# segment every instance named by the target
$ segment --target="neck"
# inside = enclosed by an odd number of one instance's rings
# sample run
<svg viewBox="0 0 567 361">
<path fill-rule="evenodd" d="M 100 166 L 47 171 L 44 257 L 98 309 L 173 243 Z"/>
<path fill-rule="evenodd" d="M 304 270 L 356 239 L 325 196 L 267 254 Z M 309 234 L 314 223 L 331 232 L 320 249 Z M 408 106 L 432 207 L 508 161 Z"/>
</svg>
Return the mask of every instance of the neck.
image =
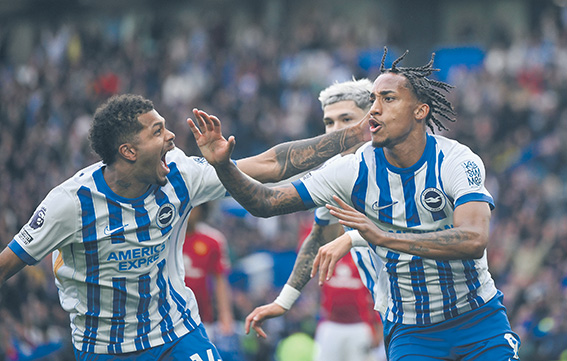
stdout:
<svg viewBox="0 0 567 361">
<path fill-rule="evenodd" d="M 407 138 L 405 142 L 396 145 L 392 147 L 384 147 L 384 153 L 387 161 L 392 165 L 399 168 L 407 168 L 412 166 L 417 163 L 423 154 L 427 143 L 427 136 L 425 132 L 420 136 Z"/>
<path fill-rule="evenodd" d="M 114 193 L 122 197 L 130 199 L 136 198 L 143 195 L 147 190 L 150 185 L 141 183 L 136 180 L 131 171 L 122 169 L 122 167 L 117 164 L 112 164 L 114 165 L 104 167 L 103 172 L 104 178 L 107 184 Z"/>
</svg>

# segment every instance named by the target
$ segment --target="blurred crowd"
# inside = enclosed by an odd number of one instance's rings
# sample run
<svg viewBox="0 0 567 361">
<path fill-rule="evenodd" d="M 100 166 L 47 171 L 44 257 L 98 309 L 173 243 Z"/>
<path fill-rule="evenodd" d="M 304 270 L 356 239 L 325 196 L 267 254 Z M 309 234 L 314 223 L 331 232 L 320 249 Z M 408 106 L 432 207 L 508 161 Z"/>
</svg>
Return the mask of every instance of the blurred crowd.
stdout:
<svg viewBox="0 0 567 361">
<path fill-rule="evenodd" d="M 114 93 L 137 93 L 151 99 L 177 136 L 176 144 L 190 155 L 199 155 L 185 120 L 197 106 L 221 118 L 225 135 L 235 134 L 237 141 L 234 158 L 256 154 L 279 142 L 323 134 L 322 115 L 317 98 L 319 91 L 334 82 L 363 77 L 375 78 L 384 44 L 395 54 L 402 54 L 395 37 L 368 13 L 350 22 L 329 10 L 301 11 L 278 17 L 268 14 L 259 21 L 254 11 L 240 10 L 225 18 L 214 12 L 178 8 L 166 13 L 138 13 L 32 24 L 18 34 L 13 28 L 0 30 L 0 249 L 8 244 L 50 189 L 96 159 L 89 147 L 87 135 L 94 109 Z M 489 266 L 499 288 L 503 290 L 512 326 L 522 339 L 521 357 L 533 361 L 567 359 L 567 141 L 567 11 L 557 8 L 542 15 L 529 37 L 501 36 L 489 44 L 473 46 L 483 55 L 477 65 L 453 63 L 443 79 L 455 86 L 450 96 L 459 116 L 446 134 L 473 148 L 485 161 L 488 188 L 496 200 L 488 249 Z M 290 272 L 299 236 L 312 221 L 310 212 L 269 219 L 255 219 L 229 200 L 219 203 L 213 222 L 227 237 L 232 259 L 235 315 L 241 321 L 255 306 L 273 301 Z M 65 360 L 71 357 L 68 315 L 60 308 L 49 258 L 11 278 L 0 292 L 0 360 Z M 299 302 L 286 316 L 267 325 L 271 337 L 266 341 L 242 335 L 242 346 L 249 360 L 271 360 L 279 340 L 295 331 L 312 332 L 317 315 L 317 285 L 308 285 Z"/>
</svg>

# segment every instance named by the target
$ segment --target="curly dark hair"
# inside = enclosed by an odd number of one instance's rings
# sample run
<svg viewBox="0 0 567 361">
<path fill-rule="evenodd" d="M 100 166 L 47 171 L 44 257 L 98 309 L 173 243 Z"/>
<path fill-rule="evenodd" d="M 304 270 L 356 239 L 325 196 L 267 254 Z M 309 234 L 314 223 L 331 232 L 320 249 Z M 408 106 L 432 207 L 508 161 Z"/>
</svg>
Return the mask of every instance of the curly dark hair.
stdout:
<svg viewBox="0 0 567 361">
<path fill-rule="evenodd" d="M 96 110 L 91 128 L 89 134 L 92 149 L 100 156 L 105 164 L 109 165 L 115 162 L 118 154 L 118 149 L 120 145 L 132 140 L 132 137 L 142 130 L 143 126 L 138 120 L 139 116 L 154 109 L 153 102 L 138 95 L 129 94 L 113 96 L 109 99 Z"/>
<path fill-rule="evenodd" d="M 419 101 L 429 105 L 430 111 L 426 119 L 427 126 L 434 132 L 434 125 L 440 130 L 448 130 L 435 115 L 439 115 L 443 118 L 452 122 L 456 122 L 455 116 L 456 114 L 451 103 L 441 91 L 448 92 L 454 87 L 441 81 L 426 78 L 439 69 L 433 68 L 435 53 L 433 53 L 430 60 L 426 65 L 419 67 L 397 67 L 397 64 L 410 52 L 407 50 L 397 59 L 393 62 L 391 68 L 387 69 L 384 65 L 388 49 L 384 46 L 384 53 L 382 58 L 380 72 L 383 73 L 393 73 L 403 75 L 408 81 L 410 88 L 416 96 Z"/>
</svg>

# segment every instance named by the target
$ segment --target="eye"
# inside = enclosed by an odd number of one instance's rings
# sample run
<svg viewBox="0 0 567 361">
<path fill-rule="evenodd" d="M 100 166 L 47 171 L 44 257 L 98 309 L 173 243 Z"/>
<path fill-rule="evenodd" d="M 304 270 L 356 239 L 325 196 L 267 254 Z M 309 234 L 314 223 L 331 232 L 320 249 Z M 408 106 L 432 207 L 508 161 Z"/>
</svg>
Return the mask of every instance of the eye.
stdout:
<svg viewBox="0 0 567 361">
<path fill-rule="evenodd" d="M 352 118 L 346 117 L 347 118 L 343 118 L 343 122 L 349 122 L 353 120 Z"/>
<path fill-rule="evenodd" d="M 385 96 L 384 99 L 385 102 L 392 102 L 395 98 L 391 96 Z"/>
</svg>

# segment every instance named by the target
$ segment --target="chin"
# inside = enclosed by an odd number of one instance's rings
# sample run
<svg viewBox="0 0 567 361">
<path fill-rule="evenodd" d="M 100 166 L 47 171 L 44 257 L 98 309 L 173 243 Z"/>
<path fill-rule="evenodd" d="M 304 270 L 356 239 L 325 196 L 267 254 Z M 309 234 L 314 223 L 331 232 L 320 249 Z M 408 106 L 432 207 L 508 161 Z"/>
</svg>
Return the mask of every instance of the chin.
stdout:
<svg viewBox="0 0 567 361">
<path fill-rule="evenodd" d="M 162 187 L 166 185 L 167 185 L 168 181 L 167 177 L 162 179 L 158 179 L 156 183 L 158 186 Z"/>
</svg>

